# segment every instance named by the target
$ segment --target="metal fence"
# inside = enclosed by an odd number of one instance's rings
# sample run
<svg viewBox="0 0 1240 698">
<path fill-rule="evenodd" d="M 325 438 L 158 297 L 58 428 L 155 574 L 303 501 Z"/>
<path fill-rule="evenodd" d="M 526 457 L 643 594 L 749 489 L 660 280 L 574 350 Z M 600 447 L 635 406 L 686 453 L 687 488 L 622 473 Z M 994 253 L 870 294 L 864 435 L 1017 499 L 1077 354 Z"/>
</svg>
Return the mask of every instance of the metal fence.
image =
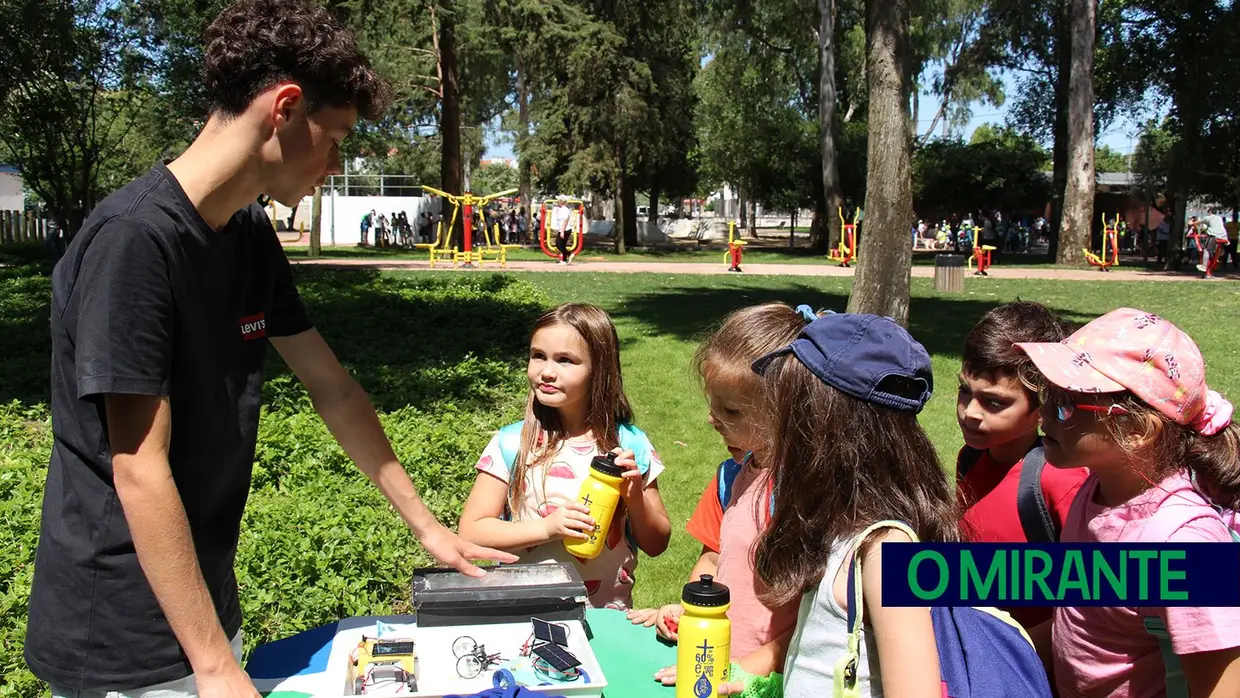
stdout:
<svg viewBox="0 0 1240 698">
<path fill-rule="evenodd" d="M 12 244 L 42 242 L 46 241 L 49 235 L 56 235 L 56 225 L 50 216 L 43 212 L 23 210 L 2 210 L 0 214 L 0 244 Z"/>
</svg>

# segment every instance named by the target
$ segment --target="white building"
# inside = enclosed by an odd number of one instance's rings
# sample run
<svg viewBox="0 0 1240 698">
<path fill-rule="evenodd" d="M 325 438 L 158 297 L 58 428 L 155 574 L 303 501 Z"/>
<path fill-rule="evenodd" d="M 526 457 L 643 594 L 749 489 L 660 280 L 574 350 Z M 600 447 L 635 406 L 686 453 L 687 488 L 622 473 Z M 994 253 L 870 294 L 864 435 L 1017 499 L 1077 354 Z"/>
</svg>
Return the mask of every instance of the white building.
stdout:
<svg viewBox="0 0 1240 698">
<path fill-rule="evenodd" d="M 17 169 L 8 165 L 0 164 L 0 210 L 24 210 L 24 188 L 22 179 Z"/>
</svg>

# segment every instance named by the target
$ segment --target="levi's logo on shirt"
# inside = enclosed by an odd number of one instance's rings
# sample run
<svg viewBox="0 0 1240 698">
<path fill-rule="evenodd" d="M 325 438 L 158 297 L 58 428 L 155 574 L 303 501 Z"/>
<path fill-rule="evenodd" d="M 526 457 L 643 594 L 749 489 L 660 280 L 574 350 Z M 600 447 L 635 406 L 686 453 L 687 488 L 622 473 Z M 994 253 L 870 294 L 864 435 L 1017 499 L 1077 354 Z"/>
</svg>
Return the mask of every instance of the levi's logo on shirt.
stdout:
<svg viewBox="0 0 1240 698">
<path fill-rule="evenodd" d="M 249 341 L 266 337 L 267 336 L 265 314 L 260 312 L 240 319 L 240 327 L 242 336 L 245 341 Z"/>
</svg>

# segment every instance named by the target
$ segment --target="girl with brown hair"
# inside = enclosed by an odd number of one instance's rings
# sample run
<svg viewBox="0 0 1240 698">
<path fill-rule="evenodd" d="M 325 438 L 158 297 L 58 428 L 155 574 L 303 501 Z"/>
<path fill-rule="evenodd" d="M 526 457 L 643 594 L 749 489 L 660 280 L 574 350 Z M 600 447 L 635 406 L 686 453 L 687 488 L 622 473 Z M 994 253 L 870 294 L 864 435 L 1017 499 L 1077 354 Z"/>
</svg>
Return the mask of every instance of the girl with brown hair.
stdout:
<svg viewBox="0 0 1240 698">
<path fill-rule="evenodd" d="M 932 392 L 933 378 L 929 355 L 905 330 L 887 318 L 861 314 L 838 314 L 816 319 L 789 345 L 754 362 L 753 370 L 765 377 L 768 445 L 764 448 L 773 477 L 774 506 L 771 519 L 758 541 L 755 558 L 757 574 L 766 587 L 763 600 L 773 606 L 799 601 L 800 613 L 784 665 L 784 695 L 793 698 L 825 695 L 839 677 L 838 663 L 848 655 L 849 568 L 855 552 L 861 565 L 861 581 L 865 623 L 855 675 L 859 695 L 940 696 L 942 689 L 930 609 L 883 607 L 881 542 L 912 541 L 907 532 L 886 528 L 863 540 L 863 534 L 873 523 L 898 521 L 924 542 L 951 541 L 957 538 L 954 498 L 929 439 L 916 419 Z"/>
<path fill-rule="evenodd" d="M 590 606 L 629 609 L 639 549 L 654 558 L 666 550 L 670 537 L 670 522 L 655 481 L 664 466 L 645 434 L 633 425 L 633 413 L 623 389 L 616 329 L 606 313 L 594 305 L 569 303 L 547 312 L 536 321 L 531 338 L 527 372 L 530 387 L 524 420 L 505 427 L 492 438 L 476 465 L 478 475 L 460 520 L 461 538 L 517 553 L 523 562 L 573 562 L 585 580 Z M 621 504 L 613 518 L 602 554 L 585 561 L 567 553 L 563 539 L 586 539 L 595 522 L 576 500 L 594 456 L 610 452 L 620 453 L 615 463 L 625 469 Z"/>
<path fill-rule="evenodd" d="M 754 572 L 754 546 L 770 515 L 770 469 L 762 447 L 761 378 L 751 370 L 752 361 L 793 341 L 804 327 L 807 319 L 791 307 L 781 303 L 769 303 L 736 310 L 699 346 L 694 365 L 703 383 L 709 407 L 708 418 L 729 454 L 705 489 L 686 529 L 703 547 L 699 558 L 687 577 L 690 583 L 708 574 L 730 589 L 731 652 L 739 669 L 754 675 L 765 675 L 781 669 L 797 615 L 796 601 L 767 606 L 760 598 L 761 586 Z M 659 636 L 676 641 L 678 621 L 685 609 L 679 603 L 629 612 L 631 622 L 657 627 Z M 669 686 L 677 680 L 675 665 L 656 672 L 656 679 Z"/>
<path fill-rule="evenodd" d="M 1206 384 L 1204 358 L 1191 338 L 1167 320 L 1141 310 L 1122 307 L 1091 322 L 1060 343 L 1019 343 L 1045 380 L 1041 413 L 1047 459 L 1057 467 L 1088 467 L 1090 473 L 1071 504 L 1060 540 L 1071 543 L 1232 543 L 1240 501 L 1240 425 L 1232 420 L 1233 405 Z M 1051 660 L 1060 695 L 1147 698 L 1170 695 L 1240 696 L 1240 609 L 1216 607 L 1123 607 L 1057 607 L 1051 620 L 1032 632 Z M 1219 584 L 1235 584 L 1235 579 L 1219 579 Z"/>
</svg>

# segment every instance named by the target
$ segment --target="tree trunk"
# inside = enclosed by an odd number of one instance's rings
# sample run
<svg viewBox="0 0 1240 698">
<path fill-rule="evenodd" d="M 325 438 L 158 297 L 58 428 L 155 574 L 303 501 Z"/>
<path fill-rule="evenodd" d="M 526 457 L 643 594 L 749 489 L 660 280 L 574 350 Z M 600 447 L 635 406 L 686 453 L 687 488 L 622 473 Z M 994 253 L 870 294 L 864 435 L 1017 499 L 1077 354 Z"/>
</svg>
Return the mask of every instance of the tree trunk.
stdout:
<svg viewBox="0 0 1240 698">
<path fill-rule="evenodd" d="M 458 195 L 462 193 L 460 100 L 460 79 L 455 32 L 455 19 L 453 0 L 441 0 L 440 5 L 442 14 L 439 26 L 439 47 L 442 70 L 442 93 L 440 126 L 442 143 L 441 162 L 441 186 L 446 193 Z M 458 223 L 450 233 L 455 246 L 462 247 L 463 233 L 463 209 L 456 218 Z M 451 213 L 445 210 L 445 220 L 451 220 Z"/>
<path fill-rule="evenodd" d="M 1055 83 L 1055 116 L 1052 155 L 1053 160 L 1052 181 L 1052 192 L 1050 229 L 1048 233 L 1048 255 L 1053 260 L 1057 258 L 1062 227 L 1064 199 L 1068 179 L 1069 105 L 1069 79 L 1072 62 L 1071 58 L 1069 21 L 1066 0 L 1057 0 L 1055 19 L 1058 23 L 1054 32 L 1054 49 L 1057 60 L 1057 71 Z"/>
<path fill-rule="evenodd" d="M 1094 198 L 1096 189 L 1093 110 L 1094 102 L 1093 71 L 1097 0 L 1070 0 L 1071 56 L 1068 121 L 1069 125 L 1067 184 L 1064 196 L 1064 213 L 1056 259 L 1057 264 L 1080 264 L 1084 259 L 1084 250 L 1090 245 Z"/>
<path fill-rule="evenodd" d="M 614 145 L 614 153 L 617 165 L 617 169 L 614 180 L 614 219 L 613 236 L 615 253 L 622 255 L 626 253 L 626 239 L 625 228 L 627 215 L 625 209 L 624 201 L 626 194 L 627 181 L 624 172 L 626 161 L 622 142 L 617 139 Z"/>
<path fill-rule="evenodd" d="M 758 237 L 756 220 L 757 216 L 757 201 L 752 199 L 748 203 L 749 207 L 748 224 L 748 236 L 755 239 Z"/>
<path fill-rule="evenodd" d="M 818 200 L 815 204 L 810 224 L 811 236 L 815 239 L 827 240 L 832 238 L 835 234 L 832 230 L 831 222 L 833 219 L 826 209 L 823 200 Z M 820 253 L 824 250 L 816 250 Z"/>
<path fill-rule="evenodd" d="M 312 216 L 309 245 L 309 257 L 318 257 L 321 252 L 321 230 L 322 208 L 322 187 L 315 187 L 312 202 Z"/>
<path fill-rule="evenodd" d="M 822 183 L 828 215 L 842 207 L 843 199 L 839 171 L 837 141 L 837 103 L 834 29 L 835 25 L 835 0 L 818 0 L 819 15 L 819 50 L 820 64 L 818 113 L 822 162 Z M 829 226 L 812 226 L 811 247 L 821 252 L 830 247 L 834 241 Z"/>
<path fill-rule="evenodd" d="M 659 210 L 661 194 L 661 186 L 658 175 L 653 178 L 649 198 L 649 210 L 647 222 L 657 228 L 659 217 Z"/>
<path fill-rule="evenodd" d="M 738 223 L 738 228 L 744 230 L 747 225 L 747 203 L 744 197 L 744 193 L 742 188 L 738 185 L 737 190 L 737 207 L 738 211 L 737 215 Z"/>
<path fill-rule="evenodd" d="M 521 205 L 526 211 L 527 220 L 532 220 L 533 211 L 531 165 L 525 151 L 529 136 L 529 94 L 528 77 L 524 69 L 523 61 L 517 55 L 516 60 L 517 78 L 518 120 L 518 132 L 516 148 L 518 156 L 519 184 L 519 194 Z M 535 236 L 528 235 L 527 228 L 527 239 L 522 242 L 527 242 Z"/>
<path fill-rule="evenodd" d="M 624 219 L 623 231 L 626 247 L 639 247 L 639 242 L 637 234 L 636 191 L 631 178 L 621 175 L 624 180 L 623 187 L 623 194 L 620 198 Z"/>
<path fill-rule="evenodd" d="M 918 136 L 917 127 L 917 115 L 919 111 L 919 92 L 913 85 L 912 89 L 909 125 L 910 138 L 915 142 Z"/>
<path fill-rule="evenodd" d="M 890 317 L 902 325 L 907 325 L 910 299 L 911 255 L 909 227 L 912 220 L 911 145 L 907 108 L 909 0 L 868 0 L 866 4 L 867 78 L 869 89 L 869 131 L 864 243 L 860 245 L 858 266 L 847 308 L 849 312 L 861 312 Z"/>
<path fill-rule="evenodd" d="M 791 214 L 790 218 L 789 233 L 789 249 L 795 249 L 795 233 L 797 214 L 795 208 Z"/>
</svg>

